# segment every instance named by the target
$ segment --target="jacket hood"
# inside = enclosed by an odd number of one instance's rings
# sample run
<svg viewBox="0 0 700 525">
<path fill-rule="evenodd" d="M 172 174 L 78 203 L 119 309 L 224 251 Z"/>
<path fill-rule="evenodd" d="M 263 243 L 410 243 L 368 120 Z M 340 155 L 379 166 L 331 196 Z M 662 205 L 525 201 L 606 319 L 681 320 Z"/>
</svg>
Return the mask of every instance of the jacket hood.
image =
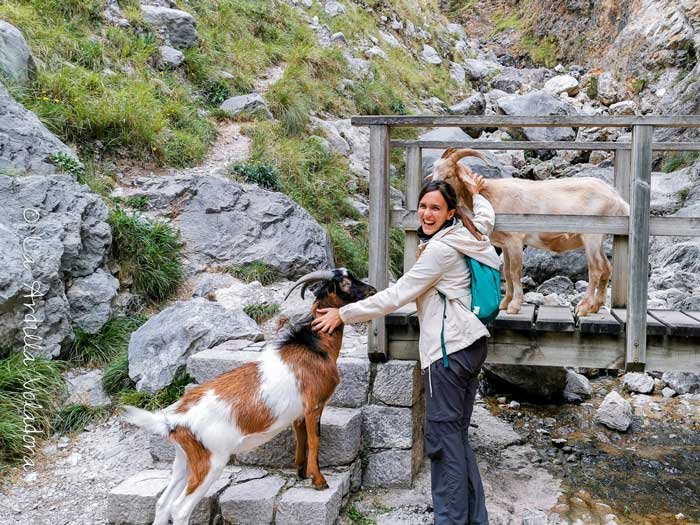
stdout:
<svg viewBox="0 0 700 525">
<path fill-rule="evenodd" d="M 459 252 L 493 268 L 500 269 L 501 261 L 492 244 L 487 236 L 482 234 L 484 238 L 482 241 L 476 239 L 462 223 L 458 219 L 454 225 L 439 231 L 431 238 L 429 242 L 441 242 L 451 247 Z"/>
</svg>

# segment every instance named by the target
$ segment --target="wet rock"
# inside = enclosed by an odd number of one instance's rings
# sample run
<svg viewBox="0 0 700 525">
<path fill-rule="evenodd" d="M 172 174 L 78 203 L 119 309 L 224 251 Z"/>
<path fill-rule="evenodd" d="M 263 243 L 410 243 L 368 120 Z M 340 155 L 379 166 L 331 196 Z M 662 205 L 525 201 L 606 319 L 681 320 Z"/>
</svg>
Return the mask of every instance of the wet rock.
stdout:
<svg viewBox="0 0 700 525">
<path fill-rule="evenodd" d="M 139 391 L 154 392 L 170 384 L 177 371 L 185 366 L 188 356 L 202 350 L 208 349 L 229 340 L 235 339 L 258 340 L 262 338 L 262 333 L 256 323 L 240 309 L 228 309 L 218 304 L 202 298 L 185 301 L 179 301 L 152 317 L 132 335 L 129 345 L 129 374 Z"/>
<path fill-rule="evenodd" d="M 632 421 L 632 409 L 630 403 L 621 397 L 617 392 L 613 391 L 607 395 L 596 412 L 595 421 L 604 425 L 614 430 L 618 430 L 623 432 L 627 431 Z"/>
<path fill-rule="evenodd" d="M 653 378 L 645 373 L 626 373 L 623 378 L 623 388 L 628 391 L 645 394 L 649 394 L 653 392 L 654 388 L 654 382 Z"/>
<path fill-rule="evenodd" d="M 537 288 L 537 292 L 547 295 L 554 293 L 563 296 L 573 293 L 574 289 L 574 286 L 572 282 L 568 277 L 562 276 L 557 276 L 547 280 Z"/>
<path fill-rule="evenodd" d="M 689 394 L 700 393 L 700 374 L 672 371 L 674 372 L 665 372 L 662 377 L 662 380 L 672 389 L 678 394 Z"/>
</svg>

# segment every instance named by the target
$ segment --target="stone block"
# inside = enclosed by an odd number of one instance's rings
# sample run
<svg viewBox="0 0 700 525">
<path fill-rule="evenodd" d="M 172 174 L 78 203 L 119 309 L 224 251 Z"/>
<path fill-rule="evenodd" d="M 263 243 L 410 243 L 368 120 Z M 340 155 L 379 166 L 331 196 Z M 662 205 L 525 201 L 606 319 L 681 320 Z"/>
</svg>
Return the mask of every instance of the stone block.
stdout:
<svg viewBox="0 0 700 525">
<path fill-rule="evenodd" d="M 299 486 L 289 489 L 278 501 L 275 525 L 296 525 L 300 524 L 333 525 L 338 517 L 343 498 L 350 490 L 350 473 L 335 474 L 326 476 L 329 488 L 324 490 L 319 490 L 309 487 Z"/>
<path fill-rule="evenodd" d="M 108 494 L 107 520 L 116 525 L 133 525 L 150 524 L 154 521 L 157 500 L 168 484 L 171 472 L 167 470 L 144 470 L 122 482 Z"/>
<path fill-rule="evenodd" d="M 347 357 L 340 357 L 337 362 L 337 365 L 340 378 L 340 382 L 329 402 L 331 406 L 356 408 L 365 405 L 367 401 L 369 386 L 369 362 L 367 359 Z"/>
<path fill-rule="evenodd" d="M 378 364 L 372 392 L 373 400 L 389 405 L 411 407 L 420 399 L 422 384 L 418 363 L 414 361 L 393 360 L 386 363 Z"/>
<path fill-rule="evenodd" d="M 218 504 L 217 504 L 220 494 L 230 485 L 231 481 L 230 472 L 224 471 L 218 480 L 212 484 L 202 499 L 195 508 L 190 519 L 190 525 L 209 525 L 213 517 L 217 512 Z"/>
<path fill-rule="evenodd" d="M 209 380 L 223 373 L 239 367 L 249 362 L 257 360 L 260 356 L 258 351 L 232 350 L 216 347 L 215 348 L 204 350 L 193 355 L 187 359 L 187 372 L 200 384 Z"/>
<path fill-rule="evenodd" d="M 367 454 L 367 463 L 363 473 L 363 479 L 362 483 L 364 488 L 390 488 L 394 487 L 403 488 L 410 487 L 415 473 L 413 451 L 409 449 L 405 450 L 398 450 L 394 449 L 375 452 Z"/>
<path fill-rule="evenodd" d="M 414 410 L 410 408 L 388 407 L 380 405 L 369 405 L 362 408 L 363 420 L 363 433 L 365 446 L 372 448 L 411 448 L 413 444 L 414 426 L 417 422 L 414 416 Z"/>
<path fill-rule="evenodd" d="M 221 515 L 226 522 L 250 525 L 268 525 L 273 522 L 276 496 L 285 484 L 285 480 L 278 476 L 268 476 L 263 478 L 249 481 L 228 487 L 220 496 L 219 503 Z"/>
<path fill-rule="evenodd" d="M 166 438 L 160 435 L 152 434 L 148 435 L 149 443 L 149 451 L 152 457 L 155 462 L 173 462 L 175 455 L 175 445 Z"/>
<path fill-rule="evenodd" d="M 362 415 L 360 410 L 348 408 L 326 407 L 321 418 L 319 461 L 320 467 L 351 464 L 358 455 L 360 450 L 362 437 Z M 291 467 L 294 461 L 295 439 L 293 430 L 288 428 L 269 442 L 248 453 L 236 455 L 236 460 L 242 463 L 279 468 Z"/>
</svg>

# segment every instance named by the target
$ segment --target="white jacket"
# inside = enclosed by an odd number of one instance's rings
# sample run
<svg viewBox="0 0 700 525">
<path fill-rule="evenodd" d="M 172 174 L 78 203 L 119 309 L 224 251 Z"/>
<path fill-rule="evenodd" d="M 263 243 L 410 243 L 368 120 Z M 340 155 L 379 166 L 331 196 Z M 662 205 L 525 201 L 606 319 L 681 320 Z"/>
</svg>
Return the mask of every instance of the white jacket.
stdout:
<svg viewBox="0 0 700 525">
<path fill-rule="evenodd" d="M 339 312 L 342 321 L 347 324 L 364 322 L 386 315 L 415 300 L 420 327 L 419 353 L 422 369 L 443 357 L 440 338 L 444 304 L 437 291 L 441 292 L 447 297 L 446 316 L 444 324 L 445 347 L 448 354 L 465 348 L 483 336 L 489 337 L 488 331 L 471 310 L 471 276 L 464 255 L 468 255 L 482 263 L 498 269 L 500 265 L 500 260 L 488 238 L 478 241 L 458 219 L 454 225 L 439 231 L 426 243 L 419 247 L 420 255 L 414 266 L 393 285 L 366 299 L 342 307 Z M 474 195 L 473 222 L 479 231 L 487 237 L 494 229 L 495 213 L 489 202 L 482 195 Z"/>
</svg>

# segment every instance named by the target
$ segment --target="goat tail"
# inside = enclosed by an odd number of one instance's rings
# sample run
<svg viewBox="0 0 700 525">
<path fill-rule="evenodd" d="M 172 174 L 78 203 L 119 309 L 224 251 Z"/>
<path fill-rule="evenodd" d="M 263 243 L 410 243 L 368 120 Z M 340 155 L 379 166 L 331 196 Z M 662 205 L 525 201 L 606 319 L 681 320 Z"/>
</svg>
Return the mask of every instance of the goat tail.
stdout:
<svg viewBox="0 0 700 525">
<path fill-rule="evenodd" d="M 457 162 L 463 158 L 469 156 L 476 157 L 480 159 L 489 166 L 492 166 L 485 156 L 480 152 L 472 149 L 464 148 L 456 150 L 452 148 L 449 148 L 453 151 L 450 152 L 449 157 L 453 162 Z"/>
<path fill-rule="evenodd" d="M 171 430 L 166 418 L 166 415 L 161 412 L 151 412 L 132 406 L 126 406 L 125 409 L 124 420 L 132 424 L 140 427 L 152 433 L 164 436 L 168 436 Z"/>
</svg>

